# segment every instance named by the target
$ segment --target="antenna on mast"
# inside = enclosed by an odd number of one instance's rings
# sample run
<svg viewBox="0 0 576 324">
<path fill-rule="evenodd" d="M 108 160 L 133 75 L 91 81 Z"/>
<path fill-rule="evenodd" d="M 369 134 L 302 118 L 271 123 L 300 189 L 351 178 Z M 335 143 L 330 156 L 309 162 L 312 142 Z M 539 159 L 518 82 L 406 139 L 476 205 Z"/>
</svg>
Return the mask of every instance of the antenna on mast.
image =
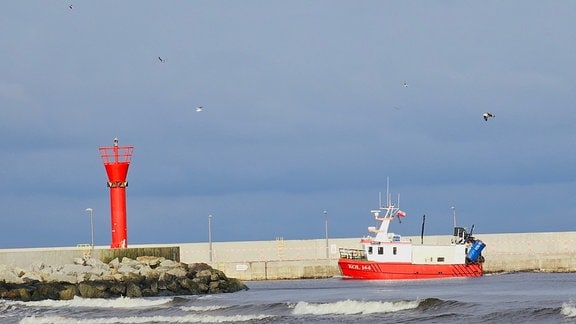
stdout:
<svg viewBox="0 0 576 324">
<path fill-rule="evenodd" d="M 387 202 L 387 206 L 390 206 L 391 204 L 391 198 L 389 190 L 389 177 L 387 177 L 387 191 L 386 196 Z"/>
</svg>

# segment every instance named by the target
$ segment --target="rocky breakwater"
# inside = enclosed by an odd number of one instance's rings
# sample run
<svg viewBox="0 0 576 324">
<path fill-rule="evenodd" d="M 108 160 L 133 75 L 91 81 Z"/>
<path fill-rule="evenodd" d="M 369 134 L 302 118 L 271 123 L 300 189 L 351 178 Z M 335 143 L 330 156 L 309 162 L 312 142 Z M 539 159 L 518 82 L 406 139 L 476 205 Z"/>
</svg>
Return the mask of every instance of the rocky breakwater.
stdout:
<svg viewBox="0 0 576 324">
<path fill-rule="evenodd" d="M 72 299 L 76 296 L 87 298 L 137 297 L 210 294 L 235 292 L 248 289 L 246 285 L 237 279 L 229 278 L 222 272 L 203 263 L 189 264 L 177 262 L 159 257 L 144 257 L 133 259 L 124 257 L 121 261 L 116 258 L 107 264 L 93 258 L 78 258 L 74 264 L 69 264 L 56 266 L 40 264 L 33 265 L 28 269 L 0 265 L 0 298 L 14 300 L 31 301 L 47 299 L 62 300 Z"/>
</svg>

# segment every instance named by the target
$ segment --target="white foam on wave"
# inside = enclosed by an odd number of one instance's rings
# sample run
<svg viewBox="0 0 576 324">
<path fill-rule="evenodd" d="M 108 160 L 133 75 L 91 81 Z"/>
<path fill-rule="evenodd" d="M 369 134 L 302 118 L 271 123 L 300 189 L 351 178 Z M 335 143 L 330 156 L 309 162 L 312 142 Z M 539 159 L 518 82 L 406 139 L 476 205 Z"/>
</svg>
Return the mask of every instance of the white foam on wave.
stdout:
<svg viewBox="0 0 576 324">
<path fill-rule="evenodd" d="M 214 294 L 208 294 L 206 295 L 198 296 L 199 299 L 217 299 L 221 298 L 221 296 Z"/>
<path fill-rule="evenodd" d="M 192 312 L 201 312 L 212 311 L 222 309 L 227 307 L 223 306 L 211 305 L 209 306 L 183 306 L 179 308 L 183 311 Z"/>
<path fill-rule="evenodd" d="M 401 311 L 418 307 L 420 301 L 397 301 L 391 302 L 369 301 L 343 300 L 332 303 L 323 303 L 317 304 L 300 301 L 294 306 L 293 313 L 296 315 L 322 315 L 333 314 L 348 315 L 363 314 L 386 313 Z"/>
<path fill-rule="evenodd" d="M 98 298 L 84 298 L 76 296 L 71 300 L 48 300 L 23 302 L 21 301 L 13 301 L 12 303 L 26 306 L 59 308 L 62 307 L 79 307 L 102 308 L 132 308 L 149 307 L 161 305 L 171 302 L 174 298 L 159 298 L 149 299 L 139 298 L 121 297 L 108 299 Z"/>
<path fill-rule="evenodd" d="M 175 316 L 164 316 L 122 317 L 99 318 L 85 319 L 79 319 L 57 316 L 35 316 L 27 317 L 21 320 L 19 324 L 58 324 L 62 323 L 73 324 L 111 324 L 116 323 L 127 324 L 148 323 L 152 322 L 157 323 L 233 323 L 257 320 L 263 320 L 272 316 L 266 315 L 243 315 L 221 316 L 195 315 Z"/>
<path fill-rule="evenodd" d="M 576 305 L 574 301 L 571 301 L 567 303 L 566 302 L 562 304 L 561 310 L 561 314 L 567 317 L 573 318 L 571 317 L 576 317 Z"/>
</svg>

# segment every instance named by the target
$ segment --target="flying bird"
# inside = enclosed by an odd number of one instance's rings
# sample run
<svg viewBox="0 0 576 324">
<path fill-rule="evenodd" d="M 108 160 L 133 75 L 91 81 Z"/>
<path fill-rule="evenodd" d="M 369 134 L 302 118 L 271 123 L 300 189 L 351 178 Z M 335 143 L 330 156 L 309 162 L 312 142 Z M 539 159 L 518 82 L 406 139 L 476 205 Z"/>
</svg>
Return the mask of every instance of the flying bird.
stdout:
<svg viewBox="0 0 576 324">
<path fill-rule="evenodd" d="M 403 87 L 408 87 L 408 85 L 405 81 L 403 84 Z"/>
<path fill-rule="evenodd" d="M 69 9 L 73 9 L 73 5 L 71 3 L 69 6 Z"/>
<path fill-rule="evenodd" d="M 159 56 L 158 58 L 160 62 L 164 63 L 166 61 Z"/>
<path fill-rule="evenodd" d="M 483 114 L 483 117 L 486 122 L 489 119 L 487 118 L 493 117 L 491 118 L 495 117 L 495 115 L 489 112 L 487 112 Z"/>
<path fill-rule="evenodd" d="M 202 106 L 198 106 L 200 107 L 197 107 L 195 111 L 198 112 L 202 112 L 203 111 L 203 107 Z"/>
</svg>

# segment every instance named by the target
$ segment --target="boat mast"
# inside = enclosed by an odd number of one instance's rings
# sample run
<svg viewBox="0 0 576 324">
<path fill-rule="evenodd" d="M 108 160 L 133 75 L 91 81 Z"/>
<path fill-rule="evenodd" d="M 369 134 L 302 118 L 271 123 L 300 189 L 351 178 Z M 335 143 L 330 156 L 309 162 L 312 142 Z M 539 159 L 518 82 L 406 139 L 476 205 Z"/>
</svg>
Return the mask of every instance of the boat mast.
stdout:
<svg viewBox="0 0 576 324">
<path fill-rule="evenodd" d="M 424 231 L 425 223 L 425 215 L 424 213 L 422 220 L 421 235 L 421 244 L 423 244 Z"/>
</svg>

